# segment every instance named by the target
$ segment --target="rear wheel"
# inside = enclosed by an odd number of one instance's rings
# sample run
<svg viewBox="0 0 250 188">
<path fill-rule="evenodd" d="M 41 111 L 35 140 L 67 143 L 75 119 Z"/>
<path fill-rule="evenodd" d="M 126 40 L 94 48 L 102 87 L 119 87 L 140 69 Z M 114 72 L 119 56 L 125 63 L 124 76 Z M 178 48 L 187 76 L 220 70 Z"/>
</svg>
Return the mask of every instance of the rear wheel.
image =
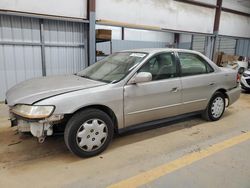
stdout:
<svg viewBox="0 0 250 188">
<path fill-rule="evenodd" d="M 88 109 L 77 113 L 70 119 L 66 126 L 64 134 L 65 143 L 70 151 L 80 157 L 89 157 L 97 155 L 105 150 L 111 141 L 113 136 L 114 129 L 112 120 L 106 113 L 100 110 L 96 109 Z"/>
<path fill-rule="evenodd" d="M 203 118 L 209 121 L 215 121 L 219 120 L 222 116 L 225 110 L 225 96 L 224 94 L 220 92 L 216 92 L 211 99 L 206 109 L 202 114 Z"/>
</svg>

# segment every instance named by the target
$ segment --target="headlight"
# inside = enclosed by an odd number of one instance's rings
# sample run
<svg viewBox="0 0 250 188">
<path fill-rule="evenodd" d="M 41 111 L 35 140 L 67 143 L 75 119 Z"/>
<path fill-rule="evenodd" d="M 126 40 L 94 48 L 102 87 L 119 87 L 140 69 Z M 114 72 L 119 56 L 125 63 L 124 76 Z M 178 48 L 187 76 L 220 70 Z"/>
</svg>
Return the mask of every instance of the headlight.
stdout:
<svg viewBox="0 0 250 188">
<path fill-rule="evenodd" d="M 33 119 L 40 119 L 48 117 L 53 113 L 55 107 L 53 106 L 44 106 L 26 105 L 15 105 L 11 110 L 13 113 L 18 115 L 22 117 Z"/>
<path fill-rule="evenodd" d="M 243 76 L 246 77 L 250 76 L 249 74 L 245 73 L 243 73 Z"/>
</svg>

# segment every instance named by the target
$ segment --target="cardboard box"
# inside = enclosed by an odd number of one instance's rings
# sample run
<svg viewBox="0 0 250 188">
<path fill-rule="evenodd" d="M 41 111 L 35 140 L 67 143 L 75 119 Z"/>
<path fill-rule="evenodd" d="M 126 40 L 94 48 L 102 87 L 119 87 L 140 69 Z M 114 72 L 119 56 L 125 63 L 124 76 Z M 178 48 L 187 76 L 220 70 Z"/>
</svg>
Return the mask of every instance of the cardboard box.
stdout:
<svg viewBox="0 0 250 188">
<path fill-rule="evenodd" d="M 227 63 L 232 62 L 233 62 L 238 60 L 239 56 L 232 55 L 228 55 L 224 54 L 222 57 L 222 60 L 220 61 L 225 62 L 229 62 Z"/>
<path fill-rule="evenodd" d="M 96 32 L 96 39 L 103 40 L 111 40 L 112 36 L 112 30 L 101 29 L 97 29 Z"/>
<path fill-rule="evenodd" d="M 219 67 L 221 65 L 222 61 L 221 62 L 222 58 L 223 54 L 224 56 L 224 52 L 217 52 L 215 55 L 214 60 L 213 58 L 214 63 L 216 63 Z"/>
<path fill-rule="evenodd" d="M 226 64 L 234 64 L 234 62 L 236 62 L 238 60 L 239 56 L 232 55 L 226 54 L 223 52 L 217 52 L 215 55 L 214 61 L 217 65 L 222 66 Z"/>
</svg>

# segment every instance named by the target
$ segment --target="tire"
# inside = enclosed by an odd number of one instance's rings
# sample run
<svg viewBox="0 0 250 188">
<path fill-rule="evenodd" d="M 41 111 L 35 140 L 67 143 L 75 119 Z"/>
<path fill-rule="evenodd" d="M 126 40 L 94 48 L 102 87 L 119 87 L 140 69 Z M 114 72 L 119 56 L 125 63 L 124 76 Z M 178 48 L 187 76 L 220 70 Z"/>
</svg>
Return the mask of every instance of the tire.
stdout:
<svg viewBox="0 0 250 188">
<path fill-rule="evenodd" d="M 216 92 L 212 97 L 206 109 L 202 114 L 202 116 L 205 120 L 210 121 L 216 121 L 220 119 L 223 115 L 225 110 L 225 96 L 224 94 L 220 92 Z"/>
<path fill-rule="evenodd" d="M 91 157 L 99 154 L 105 150 L 108 146 L 113 138 L 114 130 L 114 126 L 112 121 L 110 117 L 104 112 L 100 110 L 96 109 L 87 109 L 74 114 L 68 122 L 65 129 L 64 133 L 64 137 L 65 143 L 69 150 L 76 155 L 82 158 Z"/>
</svg>

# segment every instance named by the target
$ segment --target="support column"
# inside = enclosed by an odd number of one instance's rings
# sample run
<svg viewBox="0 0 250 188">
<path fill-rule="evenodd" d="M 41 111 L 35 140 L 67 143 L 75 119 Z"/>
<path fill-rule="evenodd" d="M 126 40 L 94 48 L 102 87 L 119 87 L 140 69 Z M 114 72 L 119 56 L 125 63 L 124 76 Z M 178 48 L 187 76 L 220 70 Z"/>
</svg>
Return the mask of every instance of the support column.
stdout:
<svg viewBox="0 0 250 188">
<path fill-rule="evenodd" d="M 206 37 L 205 50 L 205 55 L 211 59 L 213 59 L 213 53 L 214 47 L 213 46 L 214 44 L 213 43 L 214 37 L 212 36 L 208 36 Z"/>
<path fill-rule="evenodd" d="M 222 1 L 224 0 L 217 0 L 215 16 L 214 23 L 213 33 L 214 35 L 212 43 L 213 43 L 212 57 L 214 58 L 216 50 L 216 42 L 218 38 L 219 29 L 220 21 L 222 6 Z"/>
<path fill-rule="evenodd" d="M 190 50 L 193 50 L 193 43 L 194 35 L 192 33 L 191 37 L 191 41 Z"/>
<path fill-rule="evenodd" d="M 96 16 L 96 1 L 94 0 L 88 0 L 88 17 L 89 21 L 88 42 L 88 56 L 89 62 L 88 60 L 88 65 L 94 64 L 96 61 L 96 34 L 95 30 Z"/>
<path fill-rule="evenodd" d="M 239 39 L 236 39 L 235 49 L 234 54 L 235 55 L 237 55 L 237 51 L 239 42 Z"/>
<path fill-rule="evenodd" d="M 121 27 L 121 40 L 124 40 L 125 38 L 125 31 L 124 27 Z"/>
<path fill-rule="evenodd" d="M 41 50 L 41 55 L 42 71 L 42 76 L 46 76 L 46 69 L 45 54 L 45 48 L 44 33 L 44 26 L 43 19 L 41 19 L 39 20 L 40 28 L 40 34 Z"/>
<path fill-rule="evenodd" d="M 179 48 L 180 34 L 178 33 L 174 33 L 174 40 L 175 48 Z"/>
</svg>

